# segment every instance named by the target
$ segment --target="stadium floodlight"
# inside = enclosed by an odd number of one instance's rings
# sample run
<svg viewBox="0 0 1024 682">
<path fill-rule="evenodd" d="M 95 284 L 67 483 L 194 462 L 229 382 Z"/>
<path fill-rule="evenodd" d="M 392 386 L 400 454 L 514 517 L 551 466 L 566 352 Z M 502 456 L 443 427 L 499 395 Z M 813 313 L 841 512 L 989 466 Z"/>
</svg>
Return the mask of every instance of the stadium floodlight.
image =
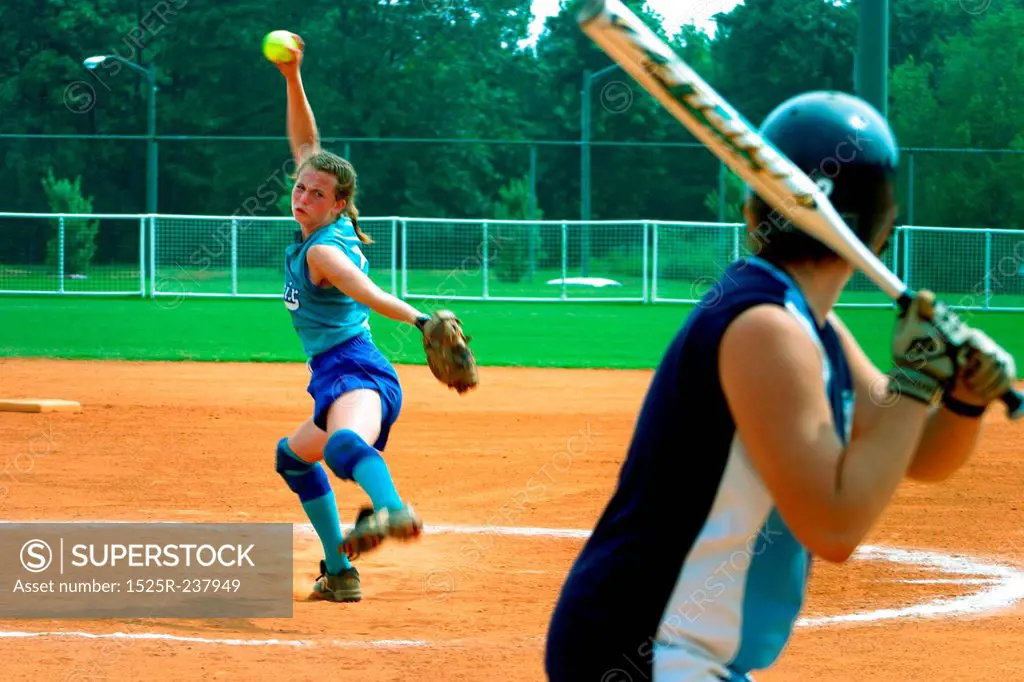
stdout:
<svg viewBox="0 0 1024 682">
<path fill-rule="evenodd" d="M 151 215 L 157 213 L 157 157 L 156 126 L 156 96 L 157 90 L 155 65 L 151 64 L 147 67 L 119 56 L 115 55 L 99 55 L 86 58 L 82 63 L 85 68 L 92 71 L 109 60 L 121 63 L 145 77 L 149 87 L 147 107 L 147 151 L 146 212 Z"/>
<path fill-rule="evenodd" d="M 83 65 L 88 69 L 93 70 L 109 58 L 106 56 L 94 56 L 88 58 L 83 61 Z"/>
</svg>

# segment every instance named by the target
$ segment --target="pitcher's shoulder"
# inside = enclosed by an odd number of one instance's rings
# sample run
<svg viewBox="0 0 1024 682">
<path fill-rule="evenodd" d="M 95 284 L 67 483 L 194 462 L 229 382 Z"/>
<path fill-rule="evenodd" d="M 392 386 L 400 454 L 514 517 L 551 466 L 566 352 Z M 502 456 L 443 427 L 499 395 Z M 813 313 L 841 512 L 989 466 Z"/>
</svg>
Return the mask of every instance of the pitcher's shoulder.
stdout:
<svg viewBox="0 0 1024 682">
<path fill-rule="evenodd" d="M 358 242 L 359 240 L 355 232 L 354 227 L 350 220 L 346 217 L 342 217 L 333 223 L 325 226 L 312 235 L 311 239 L 315 238 L 316 243 L 347 242 Z"/>
</svg>

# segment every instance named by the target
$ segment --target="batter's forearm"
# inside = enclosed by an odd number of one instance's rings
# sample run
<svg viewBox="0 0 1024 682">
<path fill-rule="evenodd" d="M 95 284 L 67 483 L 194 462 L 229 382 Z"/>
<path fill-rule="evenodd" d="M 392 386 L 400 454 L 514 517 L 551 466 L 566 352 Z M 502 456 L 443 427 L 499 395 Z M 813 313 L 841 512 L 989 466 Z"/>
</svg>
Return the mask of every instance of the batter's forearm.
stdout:
<svg viewBox="0 0 1024 682">
<path fill-rule="evenodd" d="M 837 556 L 824 557 L 830 560 L 845 560 L 855 549 L 869 532 L 886 507 L 905 476 L 924 428 L 926 406 L 906 399 L 883 414 L 870 431 L 864 432 L 845 449 L 837 472 L 833 500 L 822 524 L 830 531 Z"/>
<path fill-rule="evenodd" d="M 964 465 L 976 447 L 982 424 L 982 419 L 960 416 L 940 407 L 931 415 L 907 473 L 908 477 L 918 481 L 939 482 L 947 479 Z"/>
</svg>

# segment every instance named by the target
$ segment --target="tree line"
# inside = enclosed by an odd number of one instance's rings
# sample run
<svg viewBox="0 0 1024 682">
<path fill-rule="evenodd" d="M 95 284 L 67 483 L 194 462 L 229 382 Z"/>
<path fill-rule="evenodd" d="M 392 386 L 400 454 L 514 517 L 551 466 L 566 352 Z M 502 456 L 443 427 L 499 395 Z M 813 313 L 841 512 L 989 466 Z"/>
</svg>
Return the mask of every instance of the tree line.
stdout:
<svg viewBox="0 0 1024 682">
<path fill-rule="evenodd" d="M 329 0 L 269 4 L 252 0 L 87 0 L 75 3 L 25 0 L 0 6 L 4 80 L 0 88 L 0 132 L 8 134 L 143 135 L 146 129 L 145 82 L 115 61 L 88 72 L 81 61 L 92 54 L 114 54 L 157 67 L 158 134 L 262 138 L 285 135 L 285 90 L 279 72 L 260 55 L 260 40 L 267 31 L 282 28 L 301 34 L 308 46 L 303 78 L 324 138 L 416 138 L 424 142 L 327 142 L 328 149 L 349 154 L 360 175 L 359 207 L 363 214 L 464 218 L 529 216 L 530 140 L 567 143 L 537 145 L 535 152 L 536 214 L 548 219 L 579 218 L 581 75 L 612 63 L 576 26 L 577 2 L 564 3 L 534 45 L 527 45 L 531 0 Z M 988 4 L 988 0 L 891 0 L 889 114 L 901 147 L 1024 151 L 1024 53 L 1018 45 L 1024 30 L 1024 0 Z M 782 100 L 801 91 L 828 88 L 853 92 L 858 1 L 804 0 L 747 0 L 718 19 L 714 39 L 688 25 L 670 39 L 675 48 L 747 118 L 757 123 Z M 619 70 L 592 83 L 592 218 L 597 219 L 717 220 L 720 164 L 686 132 L 651 97 Z M 62 199 L 100 212 L 131 213 L 145 211 L 145 140 L 0 138 L 0 177 L 5 211 L 50 211 Z M 244 205 L 258 215 L 280 215 L 287 210 L 288 144 L 282 140 L 166 140 L 159 144 L 159 212 L 230 216 Z M 901 184 L 902 221 L 906 221 L 912 187 L 915 224 L 1019 228 L 1024 214 L 1024 156 L 1012 152 L 915 152 L 912 184 L 905 152 Z M 626 2 L 663 35 L 657 15 L 638 0 Z M 739 184 L 730 180 L 724 204 L 735 219 Z M 85 197 L 68 199 L 56 186 Z M 501 143 L 436 140 L 508 140 Z"/>
</svg>

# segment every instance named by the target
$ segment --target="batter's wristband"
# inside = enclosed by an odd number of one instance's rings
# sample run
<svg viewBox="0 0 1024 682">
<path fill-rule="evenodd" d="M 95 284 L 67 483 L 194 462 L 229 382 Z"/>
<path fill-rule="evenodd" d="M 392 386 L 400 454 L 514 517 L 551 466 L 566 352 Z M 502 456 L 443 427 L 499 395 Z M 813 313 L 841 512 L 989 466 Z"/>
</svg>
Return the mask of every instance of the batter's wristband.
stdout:
<svg viewBox="0 0 1024 682">
<path fill-rule="evenodd" d="M 988 406 L 979 406 L 966 403 L 958 400 L 946 394 L 942 398 L 942 403 L 945 408 L 951 412 L 958 415 L 971 418 L 977 418 L 983 415 Z"/>
<path fill-rule="evenodd" d="M 416 319 L 415 325 L 419 328 L 421 332 L 424 331 L 425 325 L 429 320 L 431 318 L 428 316 L 422 315 Z"/>
<path fill-rule="evenodd" d="M 929 406 L 936 406 L 940 400 L 940 387 L 932 378 L 909 369 L 894 366 L 889 372 L 890 388 L 895 390 L 896 396 L 905 396 Z"/>
</svg>

